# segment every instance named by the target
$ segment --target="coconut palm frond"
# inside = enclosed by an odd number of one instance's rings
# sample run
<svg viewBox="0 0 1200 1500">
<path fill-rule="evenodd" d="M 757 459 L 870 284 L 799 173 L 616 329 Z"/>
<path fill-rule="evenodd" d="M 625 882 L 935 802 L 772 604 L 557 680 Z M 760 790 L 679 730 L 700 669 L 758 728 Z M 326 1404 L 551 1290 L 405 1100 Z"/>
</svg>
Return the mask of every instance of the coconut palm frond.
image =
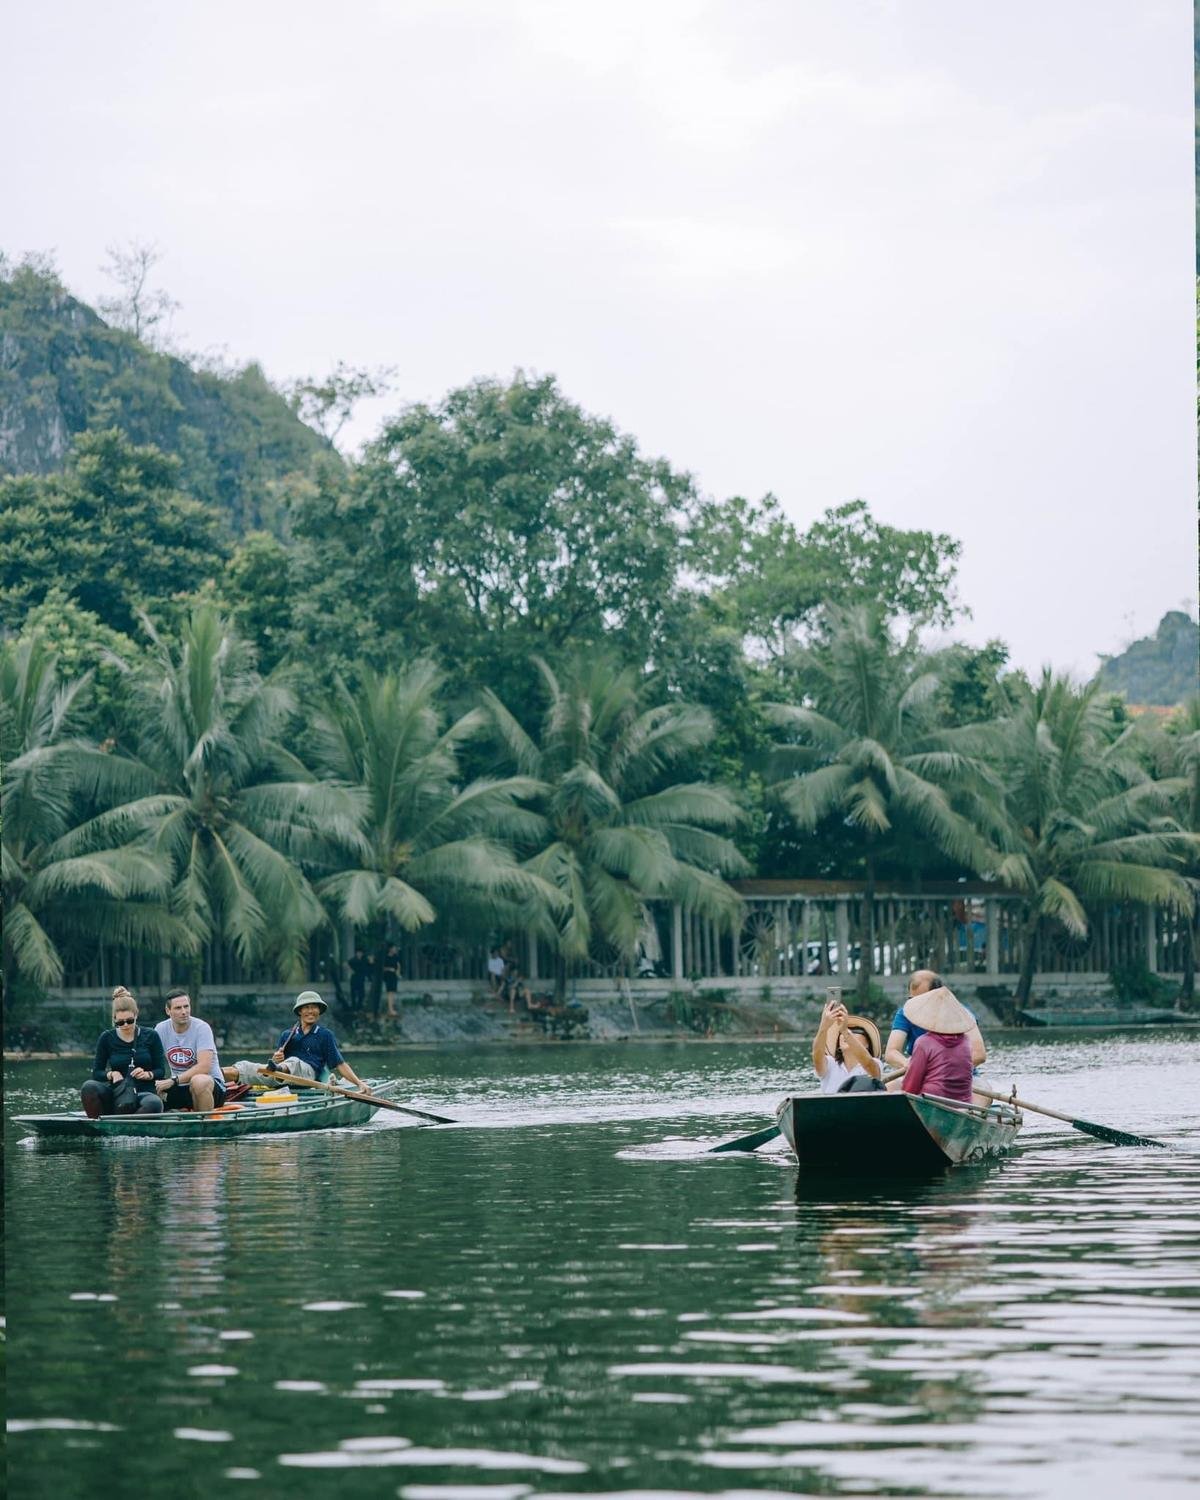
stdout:
<svg viewBox="0 0 1200 1500">
<path fill-rule="evenodd" d="M 534 741 L 500 699 L 489 689 L 484 689 L 482 695 L 484 705 L 494 730 L 503 748 L 521 775 L 536 778 L 540 775 L 541 754 Z"/>
<path fill-rule="evenodd" d="M 1047 879 L 1042 882 L 1037 893 L 1038 908 L 1042 914 L 1058 921 L 1074 936 L 1085 937 L 1088 931 L 1088 922 L 1086 914 L 1077 896 L 1061 880 Z"/>
<path fill-rule="evenodd" d="M 1189 882 L 1177 873 L 1168 870 L 1110 860 L 1089 860 L 1079 869 L 1074 882 L 1084 899 L 1098 903 L 1125 901 L 1146 905 L 1163 905 L 1176 907 L 1189 912 L 1194 908 L 1194 894 Z"/>
<path fill-rule="evenodd" d="M 424 895 L 406 882 L 393 875 L 383 881 L 378 898 L 379 909 L 394 920 L 404 931 L 412 932 L 435 921 L 437 914 L 434 907 Z"/>
<path fill-rule="evenodd" d="M 680 783 L 625 803 L 621 810 L 621 819 L 624 824 L 658 827 L 668 824 L 692 824 L 697 827 L 734 828 L 745 820 L 745 814 L 731 790 L 711 783 Z"/>
<path fill-rule="evenodd" d="M 846 814 L 848 822 L 877 834 L 885 833 L 891 828 L 891 821 L 888 815 L 886 798 L 876 782 L 868 777 L 851 783 L 846 790 Z"/>
<path fill-rule="evenodd" d="M 666 839 L 676 861 L 691 865 L 708 872 L 715 872 L 727 877 L 745 876 L 751 873 L 751 865 L 731 840 L 690 824 L 658 824 L 658 828 Z"/>
<path fill-rule="evenodd" d="M 796 779 L 776 784 L 773 791 L 791 816 L 802 829 L 813 829 L 834 811 L 847 810 L 854 774 L 843 764 L 830 764 L 822 767 Z"/>
<path fill-rule="evenodd" d="M 11 952 L 17 970 L 40 985 L 47 986 L 60 984 L 63 976 L 63 963 L 55 946 L 25 902 L 18 902 L 4 910 L 4 946 Z"/>
</svg>

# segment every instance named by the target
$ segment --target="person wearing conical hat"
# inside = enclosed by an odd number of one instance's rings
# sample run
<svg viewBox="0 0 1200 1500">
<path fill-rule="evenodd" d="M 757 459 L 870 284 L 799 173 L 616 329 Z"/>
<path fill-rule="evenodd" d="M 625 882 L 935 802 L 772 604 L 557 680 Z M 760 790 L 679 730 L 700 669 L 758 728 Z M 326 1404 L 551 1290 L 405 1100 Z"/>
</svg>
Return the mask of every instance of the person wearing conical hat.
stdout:
<svg viewBox="0 0 1200 1500">
<path fill-rule="evenodd" d="M 840 999 L 832 999 L 826 1004 L 812 1047 L 813 1065 L 818 1077 L 822 1093 L 832 1094 L 844 1091 L 851 1080 L 858 1076 L 877 1081 L 881 1075 L 879 1029 L 867 1018 L 849 1014 Z"/>
<path fill-rule="evenodd" d="M 884 1060 L 890 1069 L 906 1070 L 914 1046 L 924 1029 L 909 1020 L 903 1002 L 896 1012 L 884 1051 Z M 934 971 L 920 968 L 911 975 L 908 988 L 908 999 L 945 986 L 945 981 Z M 974 1069 L 981 1067 L 987 1056 L 987 1051 L 977 1023 L 972 1013 L 968 1011 L 972 1016 L 972 1028 L 967 1034 Z M 899 1087 L 898 1081 L 888 1086 L 894 1090 Z"/>
<path fill-rule="evenodd" d="M 366 1086 L 342 1056 L 335 1035 L 318 1021 L 328 1007 L 317 991 L 307 990 L 299 994 L 292 1008 L 297 1019 L 294 1025 L 280 1034 L 278 1044 L 267 1065 L 271 1070 L 291 1073 L 301 1079 L 319 1080 L 322 1075 L 339 1075 L 354 1087 L 364 1091 Z M 262 1083 L 263 1064 L 250 1060 L 242 1060 L 223 1071 L 227 1082 Z"/>
<path fill-rule="evenodd" d="M 930 1094 L 942 1098 L 971 1103 L 973 1069 L 968 1034 L 974 1025 L 974 1018 L 945 985 L 908 999 L 904 1007 L 905 1016 L 923 1031 L 914 1045 L 910 1062 L 900 1085 L 902 1091 L 914 1094 Z"/>
</svg>

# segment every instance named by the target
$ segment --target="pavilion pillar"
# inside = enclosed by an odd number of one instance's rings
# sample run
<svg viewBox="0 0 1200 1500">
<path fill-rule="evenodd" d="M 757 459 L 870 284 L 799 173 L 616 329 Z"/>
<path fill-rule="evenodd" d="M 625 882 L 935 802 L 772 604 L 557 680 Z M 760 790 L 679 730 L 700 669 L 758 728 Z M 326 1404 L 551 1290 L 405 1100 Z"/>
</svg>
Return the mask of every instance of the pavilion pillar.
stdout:
<svg viewBox="0 0 1200 1500">
<path fill-rule="evenodd" d="M 672 907 L 672 975 L 677 980 L 682 980 L 684 976 L 682 910 L 680 902 L 673 902 Z"/>
<path fill-rule="evenodd" d="M 999 930 L 1000 904 L 995 898 L 988 898 L 985 902 L 986 971 L 989 976 L 999 975 Z"/>
<path fill-rule="evenodd" d="M 843 978 L 851 973 L 850 962 L 850 938 L 849 903 L 846 897 L 838 897 L 835 904 L 835 931 L 838 955 L 835 971 Z"/>
</svg>

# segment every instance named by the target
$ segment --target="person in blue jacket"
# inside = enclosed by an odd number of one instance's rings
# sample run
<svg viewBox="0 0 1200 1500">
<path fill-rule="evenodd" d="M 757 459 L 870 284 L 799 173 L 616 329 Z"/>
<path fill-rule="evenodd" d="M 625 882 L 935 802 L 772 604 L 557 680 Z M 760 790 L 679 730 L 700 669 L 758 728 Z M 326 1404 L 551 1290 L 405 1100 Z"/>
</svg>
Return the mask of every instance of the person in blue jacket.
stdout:
<svg viewBox="0 0 1200 1500">
<path fill-rule="evenodd" d="M 329 1008 L 316 991 L 306 990 L 299 995 L 293 1007 L 297 1020 L 291 1029 L 281 1033 L 276 1049 L 265 1066 L 272 1070 L 290 1073 L 299 1078 L 317 1080 L 324 1074 L 340 1076 L 360 1091 L 367 1087 L 343 1058 L 334 1034 L 320 1023 L 320 1016 Z M 249 1060 L 241 1060 L 222 1071 L 228 1082 L 260 1083 L 264 1064 Z"/>
<path fill-rule="evenodd" d="M 892 1069 L 907 1070 L 914 1044 L 926 1032 L 906 1017 L 903 1003 L 896 1012 L 884 1051 L 885 1062 Z M 933 990 L 945 987 L 945 981 L 934 971 L 924 969 L 913 972 L 909 982 L 908 995 L 910 999 Z M 968 1010 L 973 1024 L 967 1035 L 973 1069 L 978 1070 L 988 1055 L 975 1016 Z M 888 1086 L 894 1090 L 901 1086 L 897 1081 Z"/>
</svg>

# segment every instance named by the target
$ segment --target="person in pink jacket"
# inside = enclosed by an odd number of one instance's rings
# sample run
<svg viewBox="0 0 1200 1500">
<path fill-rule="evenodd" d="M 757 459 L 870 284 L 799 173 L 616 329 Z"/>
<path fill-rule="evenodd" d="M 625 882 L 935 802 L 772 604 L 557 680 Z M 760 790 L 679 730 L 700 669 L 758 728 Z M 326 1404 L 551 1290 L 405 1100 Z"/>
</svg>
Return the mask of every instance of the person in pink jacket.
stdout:
<svg viewBox="0 0 1200 1500">
<path fill-rule="evenodd" d="M 909 1065 L 900 1085 L 903 1091 L 915 1094 L 927 1094 L 968 1103 L 972 1102 L 972 1057 L 967 1035 L 975 1025 L 974 1018 L 946 986 L 910 998 L 903 1007 L 905 1017 L 924 1032 L 914 1044 Z"/>
</svg>

